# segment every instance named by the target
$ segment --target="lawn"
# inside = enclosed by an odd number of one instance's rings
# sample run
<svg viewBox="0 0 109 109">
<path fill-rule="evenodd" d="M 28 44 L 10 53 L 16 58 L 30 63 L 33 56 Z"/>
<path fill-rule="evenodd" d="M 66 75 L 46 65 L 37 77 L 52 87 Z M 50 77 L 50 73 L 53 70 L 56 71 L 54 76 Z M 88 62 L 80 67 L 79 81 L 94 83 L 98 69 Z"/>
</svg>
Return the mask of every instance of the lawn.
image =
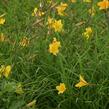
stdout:
<svg viewBox="0 0 109 109">
<path fill-rule="evenodd" d="M 109 109 L 109 1 L 107 0 L 0 0 L 0 109 Z"/>
</svg>

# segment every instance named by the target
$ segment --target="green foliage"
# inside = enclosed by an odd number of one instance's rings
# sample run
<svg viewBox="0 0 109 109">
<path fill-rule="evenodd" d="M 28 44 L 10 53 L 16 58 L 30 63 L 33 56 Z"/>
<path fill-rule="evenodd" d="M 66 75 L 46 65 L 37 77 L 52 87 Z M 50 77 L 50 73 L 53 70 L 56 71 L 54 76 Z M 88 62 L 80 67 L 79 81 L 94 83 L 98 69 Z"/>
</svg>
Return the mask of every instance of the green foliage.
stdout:
<svg viewBox="0 0 109 109">
<path fill-rule="evenodd" d="M 96 5 L 98 0 L 93 2 L 96 10 L 96 14 L 93 18 L 89 15 L 87 11 L 93 5 L 78 1 L 77 3 L 73 4 L 69 3 L 68 0 L 65 0 L 69 6 L 67 10 L 68 16 L 60 17 L 53 10 L 50 13 L 48 7 L 49 6 L 46 2 L 46 0 L 0 0 L 0 15 L 5 13 L 6 24 L 2 26 L 0 24 L 0 33 L 4 33 L 12 42 L 16 42 L 14 45 L 9 42 L 0 42 L 0 65 L 12 65 L 12 73 L 8 79 L 4 78 L 0 78 L 0 109 L 108 109 L 109 101 L 109 26 L 105 17 L 105 13 L 103 11 L 99 11 L 98 7 Z M 48 34 L 48 29 L 46 23 L 49 15 L 53 16 L 54 18 L 61 19 L 64 25 L 64 29 L 63 33 L 58 33 Z M 54 56 L 48 52 L 49 45 L 54 37 L 55 37 L 61 41 L 61 48 L 59 54 L 56 56 Z M 34 7 L 38 7 L 41 1 L 42 1 L 43 6 L 42 10 L 46 10 L 47 12 L 42 22 L 35 24 L 40 19 L 31 16 L 34 9 Z M 79 74 L 83 74 L 87 81 L 95 85 L 84 87 L 80 89 L 75 88 L 75 84 L 79 81 Z M 93 35 L 89 40 L 85 40 L 82 34 L 87 26 L 91 26 L 93 29 Z M 61 82 L 65 83 L 67 89 L 64 94 L 59 95 L 57 94 L 56 87 Z M 30 41 L 29 46 L 25 47 L 19 47 L 19 41 L 26 36 Z M 22 82 L 24 93 L 20 95 L 15 93 L 16 84 Z M 32 101 L 34 98 L 37 102 L 35 107 L 26 107 L 26 104 Z M 76 24 L 84 20 L 86 23 L 82 25 L 78 26 Z M 72 14 L 71 10 L 76 11 Z M 62 0 L 57 0 L 58 3 Z"/>
</svg>

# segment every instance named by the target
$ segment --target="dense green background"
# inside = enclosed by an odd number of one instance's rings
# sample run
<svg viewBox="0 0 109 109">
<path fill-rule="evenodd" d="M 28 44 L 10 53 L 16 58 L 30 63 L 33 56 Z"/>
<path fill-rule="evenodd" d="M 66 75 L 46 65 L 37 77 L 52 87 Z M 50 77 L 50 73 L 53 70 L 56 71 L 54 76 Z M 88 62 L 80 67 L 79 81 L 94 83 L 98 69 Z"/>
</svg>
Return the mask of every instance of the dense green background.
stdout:
<svg viewBox="0 0 109 109">
<path fill-rule="evenodd" d="M 0 41 L 0 64 L 6 64 L 6 65 L 10 64 L 13 66 L 12 71 L 12 75 L 7 79 L 4 78 L 0 79 L 0 109 L 27 109 L 25 106 L 28 102 L 34 100 L 32 99 L 37 99 L 36 107 L 31 109 L 108 109 L 109 103 L 109 29 L 108 25 L 109 19 L 106 20 L 104 11 L 99 11 L 98 7 L 96 6 L 97 0 L 93 4 L 96 10 L 96 14 L 93 18 L 89 15 L 87 11 L 92 5 L 92 4 L 83 3 L 79 1 L 74 4 L 69 3 L 69 8 L 66 10 L 69 16 L 61 17 L 57 16 L 57 14 L 52 11 L 47 13 L 44 17 L 44 21 L 40 24 L 33 25 L 37 20 L 38 18 L 30 16 L 35 6 L 39 6 L 39 2 L 43 2 L 43 10 L 48 10 L 46 0 L 0 0 L 0 15 L 6 13 L 5 17 L 6 21 L 5 25 L 0 26 L 0 32 L 4 33 L 11 41 L 17 41 L 15 45 L 6 42 L 2 43 Z M 46 35 L 48 30 L 46 24 L 47 16 L 51 16 L 62 20 L 64 24 L 64 33 L 54 33 L 50 35 Z M 49 43 L 52 41 L 53 37 L 57 37 L 61 42 L 61 46 L 60 53 L 56 57 L 49 53 L 48 50 Z M 78 89 L 73 86 L 79 81 L 79 74 L 83 74 L 85 78 L 88 82 L 96 84 L 95 86 L 89 86 Z M 25 93 L 21 95 L 15 94 L 12 89 L 13 83 L 22 82 Z M 91 38 L 87 41 L 81 35 L 87 26 L 91 26 L 93 29 L 93 34 Z M 67 89 L 65 93 L 59 96 L 55 88 L 61 82 L 66 84 Z M 19 46 L 19 40 L 24 36 L 28 37 L 31 41 L 29 46 L 24 48 Z M 80 26 L 76 26 L 77 23 L 84 20 L 87 22 Z M 71 13 L 71 10 L 75 10 L 75 13 Z"/>
</svg>

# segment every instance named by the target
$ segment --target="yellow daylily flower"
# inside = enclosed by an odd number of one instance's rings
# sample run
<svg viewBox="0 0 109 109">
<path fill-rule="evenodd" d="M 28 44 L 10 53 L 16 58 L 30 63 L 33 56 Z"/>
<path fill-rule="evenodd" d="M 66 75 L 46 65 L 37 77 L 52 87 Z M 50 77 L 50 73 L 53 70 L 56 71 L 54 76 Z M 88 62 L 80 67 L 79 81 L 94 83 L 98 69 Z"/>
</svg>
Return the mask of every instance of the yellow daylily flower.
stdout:
<svg viewBox="0 0 109 109">
<path fill-rule="evenodd" d="M 109 8 L 109 1 L 108 0 L 104 0 L 102 1 L 97 3 L 97 5 L 98 5 L 100 10 L 107 9 Z"/>
<path fill-rule="evenodd" d="M 10 66 L 12 65 L 7 65 L 4 70 L 3 73 L 3 74 L 7 79 L 9 75 L 10 75 L 12 67 Z"/>
<path fill-rule="evenodd" d="M 5 18 L 1 17 L 0 18 L 0 25 L 3 25 L 5 22 Z"/>
<path fill-rule="evenodd" d="M 93 31 L 91 27 L 87 27 L 85 30 L 85 33 L 84 31 L 82 35 L 88 40 L 90 37 Z"/>
<path fill-rule="evenodd" d="M 52 18 L 48 17 L 48 19 L 47 26 L 48 24 L 49 28 L 54 29 L 55 32 L 61 32 L 63 29 L 63 25 L 61 20 L 56 20 Z"/>
<path fill-rule="evenodd" d="M 84 79 L 80 74 L 80 82 L 75 85 L 75 87 L 80 88 L 84 86 L 88 86 L 90 84 L 88 82 L 84 80 Z"/>
<path fill-rule="evenodd" d="M 62 3 L 60 5 L 56 7 L 58 14 L 58 15 L 63 16 L 65 15 L 65 11 L 64 13 L 65 9 L 69 6 L 65 3 L 60 2 Z"/>
<path fill-rule="evenodd" d="M 49 52 L 56 56 L 58 54 L 59 50 L 59 49 L 61 46 L 60 42 L 56 40 L 58 39 L 54 38 L 51 44 L 49 44 Z"/>
<path fill-rule="evenodd" d="M 63 25 L 61 20 L 55 20 L 53 24 L 52 23 L 52 27 L 53 27 L 55 32 L 61 32 L 63 28 Z"/>
<path fill-rule="evenodd" d="M 58 94 L 61 94 L 65 92 L 66 91 L 66 87 L 64 83 L 60 83 L 60 85 L 58 86 L 56 86 L 57 91 L 58 89 Z"/>
</svg>

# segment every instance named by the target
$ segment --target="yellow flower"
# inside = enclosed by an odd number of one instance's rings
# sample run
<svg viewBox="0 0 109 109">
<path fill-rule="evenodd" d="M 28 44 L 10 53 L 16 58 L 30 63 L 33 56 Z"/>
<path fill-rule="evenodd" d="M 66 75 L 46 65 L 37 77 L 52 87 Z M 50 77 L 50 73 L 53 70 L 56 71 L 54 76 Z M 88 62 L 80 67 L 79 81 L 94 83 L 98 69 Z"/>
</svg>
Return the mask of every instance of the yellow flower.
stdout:
<svg viewBox="0 0 109 109">
<path fill-rule="evenodd" d="M 3 25 L 5 22 L 5 18 L 0 17 L 0 25 Z"/>
<path fill-rule="evenodd" d="M 83 2 L 91 3 L 93 1 L 91 0 L 83 0 Z"/>
<path fill-rule="evenodd" d="M 63 25 L 61 20 L 56 20 L 52 18 L 48 17 L 48 22 L 47 23 L 49 27 L 49 28 L 54 29 L 55 32 L 61 32 L 63 28 Z"/>
<path fill-rule="evenodd" d="M 32 101 L 25 106 L 30 107 L 31 107 L 35 105 L 36 104 L 36 100 L 34 100 Z"/>
<path fill-rule="evenodd" d="M 92 29 L 93 28 L 90 27 L 86 28 L 86 33 L 87 31 L 90 35 L 92 33 Z"/>
<path fill-rule="evenodd" d="M 50 44 L 49 45 L 49 52 L 56 56 L 59 51 L 59 49 L 61 46 L 60 42 L 55 39 L 57 38 L 54 38 L 52 43 Z"/>
<path fill-rule="evenodd" d="M 63 25 L 61 20 L 55 20 L 53 24 L 52 25 L 54 29 L 55 32 L 61 32 L 63 28 Z"/>
<path fill-rule="evenodd" d="M 57 91 L 58 89 L 58 94 L 61 94 L 65 92 L 66 91 L 66 87 L 64 83 L 60 83 L 60 85 L 58 86 L 56 86 Z"/>
<path fill-rule="evenodd" d="M 60 5 L 56 7 L 58 14 L 58 15 L 63 16 L 65 15 L 65 11 L 64 13 L 65 9 L 69 6 L 65 3 L 60 2 L 62 3 Z"/>
<path fill-rule="evenodd" d="M 23 37 L 25 38 L 21 39 L 20 44 L 19 42 L 20 46 L 24 47 L 28 46 L 29 42 L 29 39 L 27 37 Z"/>
<path fill-rule="evenodd" d="M 97 5 L 98 5 L 100 10 L 107 9 L 109 8 L 109 1 L 108 0 L 104 0 L 102 1 L 97 3 Z"/>
<path fill-rule="evenodd" d="M 0 36 L 0 42 L 4 42 L 5 41 L 5 37 L 3 33 L 1 33 Z"/>
<path fill-rule="evenodd" d="M 3 74 L 6 78 L 10 75 L 12 67 L 10 66 L 12 65 L 7 65 L 4 70 L 3 73 Z"/>
<path fill-rule="evenodd" d="M 91 16 L 94 16 L 96 12 L 94 8 L 95 7 L 93 7 L 88 10 L 88 11 Z"/>
<path fill-rule="evenodd" d="M 0 72 L 0 76 L 1 78 L 3 74 L 7 79 L 9 75 L 10 75 L 12 67 L 10 66 L 12 65 L 6 65 L 8 66 L 2 65 L 1 64 Z"/>
<path fill-rule="evenodd" d="M 71 0 L 72 3 L 76 3 L 78 1 L 76 0 Z"/>
<path fill-rule="evenodd" d="M 89 28 L 86 28 L 84 33 L 82 35 L 88 40 L 90 37 L 92 33 L 93 32 L 91 27 L 87 27 Z"/>
<path fill-rule="evenodd" d="M 75 87 L 80 88 L 84 86 L 88 86 L 89 84 L 89 83 L 85 81 L 83 77 L 80 75 L 80 82 L 75 85 Z"/>
<path fill-rule="evenodd" d="M 22 84 L 20 83 L 18 83 L 16 87 L 15 93 L 16 92 L 18 94 L 23 94 L 24 92 L 22 88 Z"/>
</svg>

